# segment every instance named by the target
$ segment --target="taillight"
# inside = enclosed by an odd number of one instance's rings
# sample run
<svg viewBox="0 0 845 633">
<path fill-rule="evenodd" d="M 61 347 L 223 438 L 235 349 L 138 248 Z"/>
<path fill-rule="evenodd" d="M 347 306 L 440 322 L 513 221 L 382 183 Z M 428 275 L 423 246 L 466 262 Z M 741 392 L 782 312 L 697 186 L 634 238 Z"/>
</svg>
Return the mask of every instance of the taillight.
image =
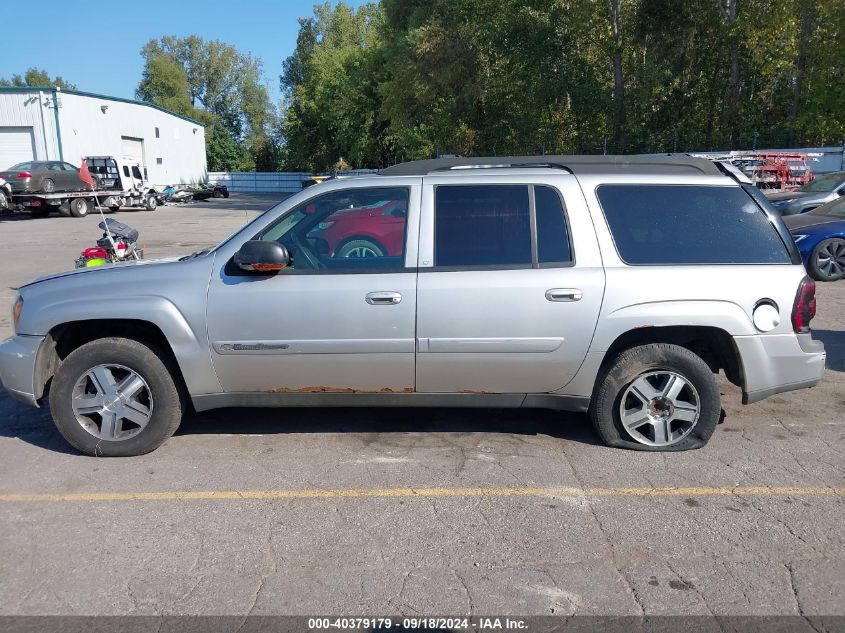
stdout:
<svg viewBox="0 0 845 633">
<path fill-rule="evenodd" d="M 32 174 L 28 172 L 20 172 L 15 175 L 16 178 L 26 179 L 27 178 L 31 178 Z"/>
<path fill-rule="evenodd" d="M 814 317 L 816 313 L 816 300 L 815 296 L 816 284 L 812 279 L 805 277 L 800 284 L 795 300 L 792 312 L 792 320 L 793 328 L 796 333 L 806 333 L 810 331 L 810 322 Z"/>
</svg>

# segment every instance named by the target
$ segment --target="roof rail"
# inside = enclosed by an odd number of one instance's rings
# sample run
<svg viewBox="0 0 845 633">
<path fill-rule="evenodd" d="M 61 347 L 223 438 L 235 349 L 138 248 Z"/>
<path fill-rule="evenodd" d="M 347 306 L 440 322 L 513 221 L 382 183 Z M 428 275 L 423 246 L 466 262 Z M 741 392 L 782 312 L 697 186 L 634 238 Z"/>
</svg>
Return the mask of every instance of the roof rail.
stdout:
<svg viewBox="0 0 845 633">
<path fill-rule="evenodd" d="M 440 172 L 454 172 L 459 170 L 505 168 L 547 168 L 563 170 L 568 174 L 582 175 L 586 174 L 707 175 L 721 176 L 722 172 L 708 160 L 683 154 L 669 155 L 547 155 L 525 156 L 479 157 L 447 157 L 406 162 L 382 169 L 379 173 L 385 176 L 420 176 Z"/>
<path fill-rule="evenodd" d="M 459 170 L 484 169 L 523 168 L 540 168 L 559 169 L 571 174 L 573 172 L 564 165 L 553 163 L 535 163 L 510 163 L 488 164 L 462 164 L 438 167 L 433 168 L 431 172 Z"/>
</svg>

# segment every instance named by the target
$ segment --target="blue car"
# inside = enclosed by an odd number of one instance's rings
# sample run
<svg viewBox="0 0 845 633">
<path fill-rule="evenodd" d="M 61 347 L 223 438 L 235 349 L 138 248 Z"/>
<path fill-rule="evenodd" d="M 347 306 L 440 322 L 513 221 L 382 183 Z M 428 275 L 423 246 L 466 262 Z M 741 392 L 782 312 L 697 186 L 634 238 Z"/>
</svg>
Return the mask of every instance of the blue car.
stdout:
<svg viewBox="0 0 845 633">
<path fill-rule="evenodd" d="M 845 198 L 841 198 L 815 209 L 809 213 L 798 215 L 784 216 L 783 220 L 795 240 L 809 274 L 815 279 L 821 281 L 835 281 L 845 277 Z"/>
</svg>

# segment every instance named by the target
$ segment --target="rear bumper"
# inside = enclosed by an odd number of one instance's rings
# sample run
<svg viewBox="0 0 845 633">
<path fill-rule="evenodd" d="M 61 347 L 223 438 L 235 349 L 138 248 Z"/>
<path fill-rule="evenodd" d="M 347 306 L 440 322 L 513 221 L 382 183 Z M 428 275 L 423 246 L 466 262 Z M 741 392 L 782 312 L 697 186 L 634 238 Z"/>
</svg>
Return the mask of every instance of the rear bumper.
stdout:
<svg viewBox="0 0 845 633">
<path fill-rule="evenodd" d="M 813 387 L 820 381 L 824 372 L 826 355 L 823 344 L 813 339 L 810 334 L 788 334 L 784 335 L 770 335 L 736 336 L 734 340 L 741 359 L 744 378 L 743 397 L 743 404 L 752 404 L 776 394 L 794 390 Z"/>
<path fill-rule="evenodd" d="M 38 406 L 34 379 L 37 356 L 40 347 L 45 337 L 39 336 L 16 335 L 0 343 L 0 382 L 11 396 L 32 406 Z"/>
</svg>

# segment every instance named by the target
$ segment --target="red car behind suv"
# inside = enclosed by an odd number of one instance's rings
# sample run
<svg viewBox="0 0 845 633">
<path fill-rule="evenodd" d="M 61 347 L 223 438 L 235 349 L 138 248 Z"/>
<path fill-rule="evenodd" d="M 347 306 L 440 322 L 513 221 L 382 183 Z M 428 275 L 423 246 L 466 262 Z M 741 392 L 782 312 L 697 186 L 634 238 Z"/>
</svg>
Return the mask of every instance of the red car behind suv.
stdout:
<svg viewBox="0 0 845 633">
<path fill-rule="evenodd" d="M 308 238 L 322 240 L 328 244 L 327 254 L 334 258 L 349 257 L 397 257 L 402 255 L 407 211 L 405 200 L 386 200 L 363 208 L 343 209 L 332 214 L 308 233 Z"/>
</svg>

